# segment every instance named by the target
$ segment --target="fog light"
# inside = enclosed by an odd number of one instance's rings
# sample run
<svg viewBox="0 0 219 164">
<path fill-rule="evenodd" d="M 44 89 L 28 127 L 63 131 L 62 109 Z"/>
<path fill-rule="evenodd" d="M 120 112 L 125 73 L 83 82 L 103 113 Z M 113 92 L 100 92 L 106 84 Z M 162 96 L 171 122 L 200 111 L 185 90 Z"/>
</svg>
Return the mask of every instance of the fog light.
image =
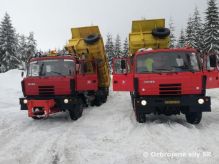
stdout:
<svg viewBox="0 0 219 164">
<path fill-rule="evenodd" d="M 200 98 L 202 99 L 198 99 L 198 103 L 200 104 L 204 104 L 205 100 L 204 102 L 204 99 Z"/>
<path fill-rule="evenodd" d="M 27 104 L 28 100 L 27 102 L 27 99 L 24 99 L 23 102 L 25 104 Z"/>
<path fill-rule="evenodd" d="M 142 100 L 141 103 L 142 106 L 146 106 L 147 105 L 147 101 L 146 100 Z"/>
<path fill-rule="evenodd" d="M 64 99 L 64 103 L 66 104 L 70 101 L 68 99 Z"/>
</svg>

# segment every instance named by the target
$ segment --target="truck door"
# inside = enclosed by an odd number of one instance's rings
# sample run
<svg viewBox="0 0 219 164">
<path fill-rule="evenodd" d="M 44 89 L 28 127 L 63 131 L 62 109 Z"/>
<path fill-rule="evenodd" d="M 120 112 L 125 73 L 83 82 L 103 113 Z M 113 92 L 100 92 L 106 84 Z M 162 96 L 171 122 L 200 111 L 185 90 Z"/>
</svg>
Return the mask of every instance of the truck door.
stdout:
<svg viewBox="0 0 219 164">
<path fill-rule="evenodd" d="M 113 90 L 116 91 L 134 91 L 133 74 L 133 72 L 131 68 L 131 64 L 129 59 L 120 58 L 116 58 L 114 59 L 113 60 Z"/>
<path fill-rule="evenodd" d="M 217 55 L 213 54 L 206 56 L 204 61 L 205 61 L 204 67 L 203 71 L 204 69 L 204 75 L 206 75 L 207 79 L 206 83 L 206 87 L 207 89 L 214 88 L 219 88 L 219 65 Z"/>
<path fill-rule="evenodd" d="M 78 69 L 77 67 L 76 85 L 76 90 L 79 91 L 83 91 L 98 90 L 98 83 L 97 68 L 95 63 L 93 62 L 83 61 L 79 61 L 79 64 L 77 65 Z"/>
</svg>

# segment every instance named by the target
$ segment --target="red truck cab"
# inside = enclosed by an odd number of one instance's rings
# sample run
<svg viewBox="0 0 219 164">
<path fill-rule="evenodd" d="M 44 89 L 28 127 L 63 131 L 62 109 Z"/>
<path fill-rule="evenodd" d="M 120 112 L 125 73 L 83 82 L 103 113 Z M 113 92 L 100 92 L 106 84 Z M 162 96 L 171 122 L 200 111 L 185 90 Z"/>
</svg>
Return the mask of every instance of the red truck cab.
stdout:
<svg viewBox="0 0 219 164">
<path fill-rule="evenodd" d="M 20 99 L 21 110 L 28 110 L 28 116 L 37 119 L 47 117 L 51 114 L 62 111 L 69 111 L 71 119 L 75 120 L 81 117 L 83 111 L 83 107 L 89 104 L 94 105 L 99 105 L 101 102 L 97 102 L 98 88 L 98 82 L 96 62 L 92 61 L 78 60 L 74 56 L 70 55 L 60 55 L 58 54 L 54 56 L 42 56 L 40 55 L 33 58 L 29 61 L 27 71 L 27 76 L 23 79 L 22 84 L 22 89 L 24 97 Z M 100 98 L 98 101 L 102 101 Z"/>
<path fill-rule="evenodd" d="M 113 91 L 129 91 L 131 96 L 132 103 L 135 113 L 137 121 L 141 123 L 146 122 L 146 114 L 163 114 L 168 115 L 184 113 L 185 114 L 187 122 L 194 124 L 198 124 L 201 120 L 202 116 L 202 112 L 207 112 L 211 111 L 211 101 L 210 97 L 206 96 L 206 88 L 214 88 L 219 86 L 219 82 L 218 78 L 219 76 L 216 58 L 216 55 L 212 55 L 207 58 L 203 58 L 195 49 L 187 48 L 181 49 L 167 49 L 147 50 L 145 49 L 137 51 L 134 56 L 127 59 L 114 59 L 113 84 Z"/>
</svg>

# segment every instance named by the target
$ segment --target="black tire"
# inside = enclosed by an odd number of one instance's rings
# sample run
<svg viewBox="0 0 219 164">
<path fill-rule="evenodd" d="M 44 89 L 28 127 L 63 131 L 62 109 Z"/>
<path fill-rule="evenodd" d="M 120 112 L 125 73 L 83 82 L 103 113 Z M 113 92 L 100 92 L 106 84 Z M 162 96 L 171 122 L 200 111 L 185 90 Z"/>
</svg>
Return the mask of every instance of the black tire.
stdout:
<svg viewBox="0 0 219 164">
<path fill-rule="evenodd" d="M 132 106 L 134 109 L 134 98 L 133 93 L 130 92 L 130 94 Z"/>
<path fill-rule="evenodd" d="M 136 121 L 140 123 L 145 123 L 146 121 L 146 117 L 145 113 L 140 113 L 142 112 L 135 111 Z"/>
<path fill-rule="evenodd" d="M 189 112 L 185 114 L 187 122 L 191 124 L 199 124 L 202 118 L 202 112 Z"/>
<path fill-rule="evenodd" d="M 156 28 L 152 30 L 152 35 L 155 37 L 164 38 L 170 35 L 170 30 L 167 28 L 159 27 L 161 28 Z"/>
<path fill-rule="evenodd" d="M 83 110 L 83 104 L 82 100 L 79 100 L 77 104 L 75 104 L 73 108 L 69 110 L 69 114 L 71 119 L 74 120 L 76 120 L 82 116 Z"/>
<path fill-rule="evenodd" d="M 102 99 L 98 96 L 96 96 L 94 102 L 95 107 L 96 106 L 100 106 L 102 103 Z"/>
<path fill-rule="evenodd" d="M 90 35 L 89 35 L 85 38 L 84 39 L 85 43 L 89 44 L 93 44 L 99 40 L 100 39 L 100 35 L 96 34 L 92 34 Z"/>
</svg>

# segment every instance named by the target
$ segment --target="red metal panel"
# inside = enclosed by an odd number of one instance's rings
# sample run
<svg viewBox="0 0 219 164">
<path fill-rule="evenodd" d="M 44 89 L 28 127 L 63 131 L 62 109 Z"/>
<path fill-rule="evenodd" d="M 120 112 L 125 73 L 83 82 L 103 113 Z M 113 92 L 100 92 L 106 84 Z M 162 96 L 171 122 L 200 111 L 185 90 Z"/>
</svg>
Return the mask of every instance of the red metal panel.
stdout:
<svg viewBox="0 0 219 164">
<path fill-rule="evenodd" d="M 114 58 L 113 61 L 113 91 L 134 91 L 134 87 L 132 67 L 129 59 L 125 58 Z M 124 60 L 126 63 L 126 67 L 125 69 L 121 69 L 121 60 Z"/>
<path fill-rule="evenodd" d="M 113 91 L 134 91 L 133 75 L 134 74 L 126 74 L 128 75 L 122 74 L 114 74 L 113 77 Z"/>
<path fill-rule="evenodd" d="M 208 70 L 204 71 L 204 75 L 205 74 L 207 78 L 207 82 L 206 85 L 207 89 L 214 88 L 219 88 L 219 72 L 216 68 L 215 70 L 207 71 Z"/>
<path fill-rule="evenodd" d="M 202 88 L 202 72 L 193 73 L 191 72 L 185 72 L 181 73 L 172 73 L 152 74 L 138 74 L 134 77 L 138 78 L 139 83 L 138 90 L 140 95 L 176 95 L 197 94 L 201 94 Z"/>
<path fill-rule="evenodd" d="M 79 74 L 78 76 L 77 74 L 76 81 L 76 90 L 79 91 L 85 91 L 94 90 L 94 91 L 98 90 L 98 81 L 97 74 Z"/>
</svg>

